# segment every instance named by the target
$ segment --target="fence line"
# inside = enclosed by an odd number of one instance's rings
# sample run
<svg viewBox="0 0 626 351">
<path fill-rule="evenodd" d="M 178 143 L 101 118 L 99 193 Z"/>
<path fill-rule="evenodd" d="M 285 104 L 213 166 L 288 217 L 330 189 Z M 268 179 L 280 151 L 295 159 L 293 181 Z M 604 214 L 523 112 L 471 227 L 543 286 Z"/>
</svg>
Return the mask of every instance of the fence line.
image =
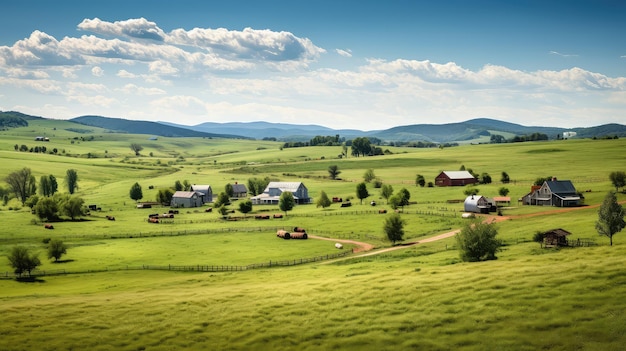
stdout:
<svg viewBox="0 0 626 351">
<path fill-rule="evenodd" d="M 73 271 L 64 269 L 52 270 L 33 270 L 30 277 L 52 276 L 76 274 L 84 274 L 121 271 L 136 270 L 184 271 L 185 272 L 234 272 L 276 267 L 292 266 L 334 259 L 346 256 L 352 254 L 352 250 L 346 250 L 339 253 L 329 254 L 307 258 L 303 258 L 288 260 L 271 261 L 262 263 L 256 263 L 243 266 L 231 265 L 151 265 L 131 266 L 112 268 L 107 267 L 96 269 L 79 270 Z M 18 275 L 11 272 L 4 272 L 4 274 L 0 273 L 0 279 L 16 279 Z M 21 278 L 27 278 L 23 274 Z"/>
</svg>

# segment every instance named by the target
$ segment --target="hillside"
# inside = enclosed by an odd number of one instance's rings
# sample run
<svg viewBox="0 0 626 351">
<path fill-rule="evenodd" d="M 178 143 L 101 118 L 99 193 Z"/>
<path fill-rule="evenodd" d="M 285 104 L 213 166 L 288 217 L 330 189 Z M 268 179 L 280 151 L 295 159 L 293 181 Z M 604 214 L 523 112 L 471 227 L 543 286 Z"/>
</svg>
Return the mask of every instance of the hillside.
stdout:
<svg viewBox="0 0 626 351">
<path fill-rule="evenodd" d="M 82 116 L 71 119 L 70 121 L 89 126 L 104 128 L 115 132 L 119 132 L 135 134 L 146 134 L 167 137 L 202 137 L 241 138 L 241 136 L 231 135 L 216 133 L 210 133 L 171 126 L 167 126 L 157 122 L 128 120 L 120 118 L 115 118 L 96 116 Z"/>
</svg>

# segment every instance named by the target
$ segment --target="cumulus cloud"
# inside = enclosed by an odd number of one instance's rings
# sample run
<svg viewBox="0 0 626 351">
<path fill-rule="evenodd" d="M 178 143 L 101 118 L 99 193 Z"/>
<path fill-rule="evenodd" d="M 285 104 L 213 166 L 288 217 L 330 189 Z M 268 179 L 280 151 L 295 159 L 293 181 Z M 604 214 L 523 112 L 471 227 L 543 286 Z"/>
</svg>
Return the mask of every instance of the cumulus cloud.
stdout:
<svg viewBox="0 0 626 351">
<path fill-rule="evenodd" d="M 167 93 L 163 90 L 158 88 L 152 88 L 140 87 L 136 85 L 132 84 L 126 84 L 123 88 L 119 89 L 117 89 L 125 94 L 132 95 L 143 95 L 147 96 L 154 95 L 163 95 Z"/>
<path fill-rule="evenodd" d="M 96 77 L 102 77 L 104 74 L 104 70 L 101 68 L 97 66 L 96 66 L 91 69 L 91 71 L 92 75 Z"/>
<path fill-rule="evenodd" d="M 103 21 L 98 18 L 92 19 L 85 19 L 78 25 L 78 29 L 88 31 L 99 34 L 137 39 L 148 39 L 158 41 L 163 41 L 165 37 L 165 33 L 153 22 L 149 21 L 144 18 L 135 19 L 131 19 L 123 21 L 109 22 Z"/>
</svg>

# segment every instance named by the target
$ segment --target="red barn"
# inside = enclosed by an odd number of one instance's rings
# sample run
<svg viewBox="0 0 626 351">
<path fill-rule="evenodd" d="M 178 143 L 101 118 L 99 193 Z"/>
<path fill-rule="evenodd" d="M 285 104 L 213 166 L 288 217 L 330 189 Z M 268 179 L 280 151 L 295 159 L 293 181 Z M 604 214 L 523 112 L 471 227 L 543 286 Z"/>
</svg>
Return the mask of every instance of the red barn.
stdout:
<svg viewBox="0 0 626 351">
<path fill-rule="evenodd" d="M 435 179 L 435 186 L 463 186 L 477 183 L 477 179 L 468 171 L 442 171 Z"/>
</svg>

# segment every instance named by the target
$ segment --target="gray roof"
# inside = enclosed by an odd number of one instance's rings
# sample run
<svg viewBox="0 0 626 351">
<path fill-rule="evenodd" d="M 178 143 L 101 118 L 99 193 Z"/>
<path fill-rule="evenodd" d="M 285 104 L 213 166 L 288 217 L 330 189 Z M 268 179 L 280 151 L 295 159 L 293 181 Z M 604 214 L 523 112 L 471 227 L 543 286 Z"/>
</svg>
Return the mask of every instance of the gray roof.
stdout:
<svg viewBox="0 0 626 351">
<path fill-rule="evenodd" d="M 466 171 L 444 171 L 443 173 L 451 179 L 475 179 L 475 178 L 470 172 Z"/>
<path fill-rule="evenodd" d="M 571 181 L 567 180 L 561 180 L 563 181 L 556 180 L 554 181 L 546 181 L 546 183 L 551 192 L 555 194 L 577 194 L 576 190 Z"/>
<path fill-rule="evenodd" d="M 177 191 L 173 194 L 173 198 L 191 198 L 196 194 L 203 195 L 202 193 L 198 193 L 195 191 Z"/>
<path fill-rule="evenodd" d="M 237 183 L 232 185 L 234 194 L 235 193 L 246 193 L 247 191 L 246 185 Z"/>
<path fill-rule="evenodd" d="M 269 192 L 270 187 L 271 188 L 277 188 L 284 192 L 284 191 L 288 191 L 293 193 L 297 192 L 297 191 L 301 184 L 302 186 L 302 182 L 270 182 L 266 188 L 264 192 Z"/>
</svg>

